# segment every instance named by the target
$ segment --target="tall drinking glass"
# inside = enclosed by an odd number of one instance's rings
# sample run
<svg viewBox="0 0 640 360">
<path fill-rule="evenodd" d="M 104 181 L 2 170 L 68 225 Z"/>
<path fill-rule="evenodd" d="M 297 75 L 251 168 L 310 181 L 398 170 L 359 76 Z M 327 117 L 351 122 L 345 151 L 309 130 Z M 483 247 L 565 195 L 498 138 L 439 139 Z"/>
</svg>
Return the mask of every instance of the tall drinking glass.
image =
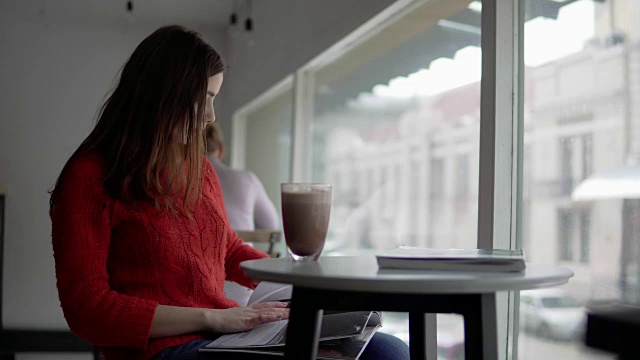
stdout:
<svg viewBox="0 0 640 360">
<path fill-rule="evenodd" d="M 330 215 L 332 191 L 332 184 L 293 183 L 281 184 L 281 198 L 285 240 L 291 257 L 296 261 L 314 261 L 318 259 L 323 249 L 328 229 Z"/>
</svg>

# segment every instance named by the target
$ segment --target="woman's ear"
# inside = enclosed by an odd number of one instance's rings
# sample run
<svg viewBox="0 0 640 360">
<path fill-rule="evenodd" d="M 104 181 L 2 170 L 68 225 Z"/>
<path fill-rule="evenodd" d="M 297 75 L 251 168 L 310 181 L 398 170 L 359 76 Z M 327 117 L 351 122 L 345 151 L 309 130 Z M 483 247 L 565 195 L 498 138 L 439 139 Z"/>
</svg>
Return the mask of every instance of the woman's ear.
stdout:
<svg viewBox="0 0 640 360">
<path fill-rule="evenodd" d="M 217 156 L 219 160 L 223 160 L 222 159 L 224 155 L 224 145 L 220 144 L 217 151 Z"/>
</svg>

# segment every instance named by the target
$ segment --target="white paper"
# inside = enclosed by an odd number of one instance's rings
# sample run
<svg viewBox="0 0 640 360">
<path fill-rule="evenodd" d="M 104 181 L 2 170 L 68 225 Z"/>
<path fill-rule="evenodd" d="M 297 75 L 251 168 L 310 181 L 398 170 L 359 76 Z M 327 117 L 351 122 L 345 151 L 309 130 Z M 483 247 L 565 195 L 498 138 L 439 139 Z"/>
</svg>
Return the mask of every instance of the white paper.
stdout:
<svg viewBox="0 0 640 360">
<path fill-rule="evenodd" d="M 251 305 L 257 303 L 262 303 L 266 302 L 275 301 L 287 300 L 291 299 L 292 285 L 271 282 L 261 281 L 253 292 L 251 296 L 247 301 L 247 305 Z"/>
<path fill-rule="evenodd" d="M 275 345 L 281 342 L 280 338 L 284 336 L 283 330 L 287 327 L 288 320 L 282 320 L 278 321 L 261 324 L 249 331 L 239 333 L 227 334 L 220 337 L 207 345 L 208 348 L 217 347 L 239 347 L 256 346 Z"/>
</svg>

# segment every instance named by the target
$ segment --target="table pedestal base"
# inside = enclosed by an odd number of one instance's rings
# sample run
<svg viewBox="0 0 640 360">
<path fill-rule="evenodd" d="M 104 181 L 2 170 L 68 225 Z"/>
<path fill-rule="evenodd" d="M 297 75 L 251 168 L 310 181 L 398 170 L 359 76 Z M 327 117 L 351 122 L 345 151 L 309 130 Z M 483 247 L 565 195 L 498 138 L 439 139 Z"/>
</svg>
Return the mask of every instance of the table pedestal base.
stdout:
<svg viewBox="0 0 640 360">
<path fill-rule="evenodd" d="M 401 294 L 331 290 L 321 290 L 294 286 L 292 297 L 290 318 L 286 337 L 285 360 L 316 360 L 323 309 L 347 311 L 369 310 L 409 312 L 410 350 L 411 360 L 435 360 L 437 356 L 436 351 L 436 313 L 454 313 L 462 315 L 464 319 L 465 347 L 465 360 L 498 360 L 497 344 L 496 297 L 494 293 L 484 294 Z"/>
</svg>

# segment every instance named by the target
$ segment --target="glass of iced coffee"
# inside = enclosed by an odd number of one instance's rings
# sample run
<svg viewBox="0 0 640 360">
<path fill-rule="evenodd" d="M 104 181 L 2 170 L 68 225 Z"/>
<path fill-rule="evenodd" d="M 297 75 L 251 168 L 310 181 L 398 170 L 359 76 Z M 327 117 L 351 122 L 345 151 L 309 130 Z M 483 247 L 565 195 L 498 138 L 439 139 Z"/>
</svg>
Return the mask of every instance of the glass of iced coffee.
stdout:
<svg viewBox="0 0 640 360">
<path fill-rule="evenodd" d="M 318 259 L 323 249 L 328 229 L 331 205 L 332 184 L 290 183 L 281 184 L 281 191 L 282 213 L 285 239 L 290 256 L 296 261 L 314 261 Z"/>
</svg>

